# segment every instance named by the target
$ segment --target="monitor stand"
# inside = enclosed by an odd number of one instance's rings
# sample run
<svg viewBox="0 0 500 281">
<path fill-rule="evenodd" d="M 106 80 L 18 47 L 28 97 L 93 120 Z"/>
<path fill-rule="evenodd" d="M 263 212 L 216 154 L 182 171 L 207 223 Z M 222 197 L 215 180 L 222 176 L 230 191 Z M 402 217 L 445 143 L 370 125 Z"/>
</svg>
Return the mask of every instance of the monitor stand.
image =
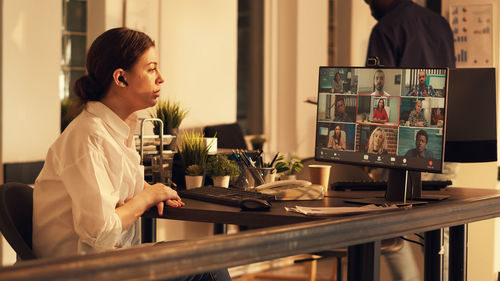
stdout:
<svg viewBox="0 0 500 281">
<path fill-rule="evenodd" d="M 390 169 L 389 171 L 387 187 L 385 197 L 388 201 L 393 202 L 400 202 L 402 201 L 411 200 L 422 197 L 422 193 L 421 172 L 396 169 Z"/>
<path fill-rule="evenodd" d="M 417 171 L 411 171 L 399 169 L 390 169 L 388 177 L 386 193 L 384 198 L 381 197 L 371 198 L 353 199 L 343 200 L 350 203 L 373 204 L 381 205 L 386 204 L 394 204 L 402 206 L 407 205 L 424 204 L 429 201 L 438 201 L 443 200 L 449 197 L 448 195 L 429 195 L 423 196 L 422 191 L 421 172 Z"/>
<path fill-rule="evenodd" d="M 422 191 L 421 172 L 415 171 L 399 170 L 395 169 L 391 169 L 389 172 L 388 183 L 386 192 L 385 199 L 390 202 L 401 202 L 401 201 L 405 203 L 409 202 L 411 203 L 417 201 L 425 202 L 428 201 L 438 201 L 443 200 L 449 198 L 449 195 L 443 195 L 439 194 L 435 195 L 428 195 L 430 194 L 423 195 Z M 402 185 L 405 188 L 401 188 Z"/>
</svg>

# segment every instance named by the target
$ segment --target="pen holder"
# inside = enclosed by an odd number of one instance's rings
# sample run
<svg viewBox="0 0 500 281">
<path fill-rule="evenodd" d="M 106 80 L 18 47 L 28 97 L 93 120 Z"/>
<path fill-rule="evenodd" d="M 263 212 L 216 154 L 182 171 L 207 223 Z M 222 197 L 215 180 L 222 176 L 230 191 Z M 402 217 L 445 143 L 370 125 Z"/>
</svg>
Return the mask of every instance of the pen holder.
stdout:
<svg viewBox="0 0 500 281">
<path fill-rule="evenodd" d="M 250 182 L 251 186 L 258 186 L 266 183 L 270 183 L 275 181 L 276 173 L 276 171 L 274 167 L 264 168 L 248 167 L 248 172 L 250 175 Z"/>
</svg>

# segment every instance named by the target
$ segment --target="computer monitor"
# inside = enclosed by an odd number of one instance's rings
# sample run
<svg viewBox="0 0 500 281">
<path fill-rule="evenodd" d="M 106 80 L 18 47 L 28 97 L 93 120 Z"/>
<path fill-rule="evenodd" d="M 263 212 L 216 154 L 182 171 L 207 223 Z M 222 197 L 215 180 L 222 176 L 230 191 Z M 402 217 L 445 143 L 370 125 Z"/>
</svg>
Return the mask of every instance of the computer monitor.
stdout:
<svg viewBox="0 0 500 281">
<path fill-rule="evenodd" d="M 421 196 L 420 172 L 442 172 L 444 157 L 447 100 L 448 68 L 380 68 L 358 67 L 320 67 L 319 72 L 318 97 L 316 128 L 315 160 L 322 161 L 390 168 L 386 198 L 391 201 L 404 201 L 408 198 L 416 199 Z"/>
</svg>

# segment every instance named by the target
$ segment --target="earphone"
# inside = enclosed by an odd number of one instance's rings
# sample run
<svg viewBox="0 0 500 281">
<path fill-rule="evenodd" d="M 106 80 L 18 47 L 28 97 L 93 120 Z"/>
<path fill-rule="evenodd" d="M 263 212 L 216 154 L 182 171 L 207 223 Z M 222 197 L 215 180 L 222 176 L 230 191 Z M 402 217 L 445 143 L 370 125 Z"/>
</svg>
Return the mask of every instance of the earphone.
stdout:
<svg viewBox="0 0 500 281">
<path fill-rule="evenodd" d="M 128 84 L 125 80 L 123 76 L 119 76 L 118 79 L 119 81 L 123 83 L 127 86 L 128 86 Z"/>
</svg>

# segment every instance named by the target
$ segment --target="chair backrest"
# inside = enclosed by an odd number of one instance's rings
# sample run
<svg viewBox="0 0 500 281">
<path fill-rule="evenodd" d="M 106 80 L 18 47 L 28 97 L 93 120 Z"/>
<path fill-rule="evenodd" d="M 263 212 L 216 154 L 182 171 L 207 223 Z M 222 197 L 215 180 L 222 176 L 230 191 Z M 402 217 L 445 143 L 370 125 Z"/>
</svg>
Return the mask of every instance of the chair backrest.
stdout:
<svg viewBox="0 0 500 281">
<path fill-rule="evenodd" d="M 11 246 L 16 252 L 18 256 L 21 260 L 27 260 L 36 258 L 32 249 L 32 223 L 33 201 L 33 189 L 28 185 L 20 183 L 7 183 L 0 186 L 0 231 Z"/>
<path fill-rule="evenodd" d="M 228 148 L 243 149 L 247 149 L 247 147 L 242 129 L 238 123 L 233 123 L 229 124 L 226 124 L 210 126 L 206 126 L 204 129 L 204 133 L 205 137 L 212 137 L 217 136 L 217 144 L 218 148 Z"/>
</svg>

